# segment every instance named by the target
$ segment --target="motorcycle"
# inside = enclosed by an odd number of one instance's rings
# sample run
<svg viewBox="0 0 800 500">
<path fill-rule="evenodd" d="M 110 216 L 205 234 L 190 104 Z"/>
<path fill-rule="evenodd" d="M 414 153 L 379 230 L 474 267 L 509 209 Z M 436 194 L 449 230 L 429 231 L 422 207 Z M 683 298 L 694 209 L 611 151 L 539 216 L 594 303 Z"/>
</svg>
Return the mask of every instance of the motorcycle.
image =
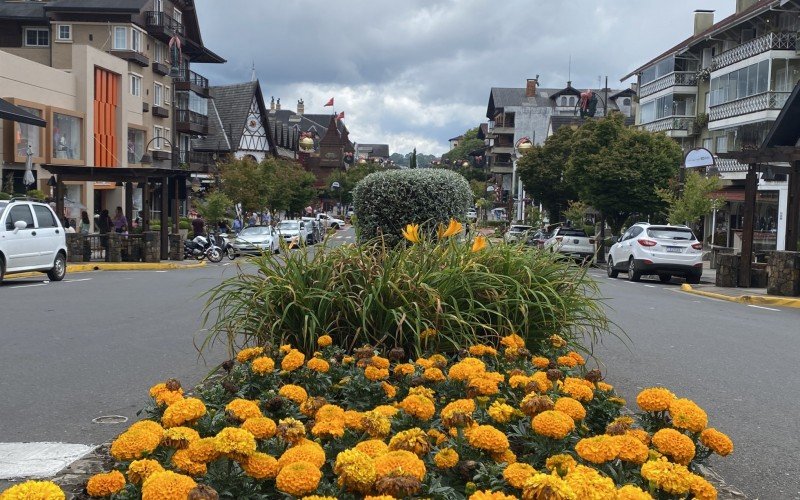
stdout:
<svg viewBox="0 0 800 500">
<path fill-rule="evenodd" d="M 197 260 L 202 260 L 206 258 L 213 263 L 217 263 L 221 261 L 223 257 L 222 249 L 217 245 L 212 243 L 210 239 L 204 236 L 197 236 L 192 240 L 184 240 L 184 258 L 194 258 Z"/>
<path fill-rule="evenodd" d="M 227 256 L 230 260 L 234 260 L 236 257 L 236 251 L 230 241 L 228 233 L 220 233 L 217 237 L 217 242 L 218 246 L 222 249 L 223 254 Z"/>
</svg>

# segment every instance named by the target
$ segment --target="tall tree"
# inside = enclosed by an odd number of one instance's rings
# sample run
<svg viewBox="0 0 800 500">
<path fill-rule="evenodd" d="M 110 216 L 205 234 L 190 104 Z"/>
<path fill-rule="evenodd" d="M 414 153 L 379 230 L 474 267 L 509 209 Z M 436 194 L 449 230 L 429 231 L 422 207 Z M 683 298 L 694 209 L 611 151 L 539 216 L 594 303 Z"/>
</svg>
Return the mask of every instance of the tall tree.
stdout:
<svg viewBox="0 0 800 500">
<path fill-rule="evenodd" d="M 417 167 L 417 155 L 416 148 L 414 148 L 409 164 L 409 168 L 414 169 L 418 168 Z"/>
<path fill-rule="evenodd" d="M 666 213 L 671 224 L 685 224 L 694 227 L 701 217 L 705 216 L 715 209 L 721 208 L 725 202 L 725 198 L 712 198 L 710 194 L 720 189 L 721 183 L 719 177 L 705 177 L 694 171 L 689 171 L 686 175 L 682 188 L 676 184 L 676 189 L 661 188 L 657 191 L 660 198 L 668 205 Z"/>
<path fill-rule="evenodd" d="M 558 131 L 547 139 L 543 145 L 533 147 L 520 158 L 517 163 L 518 172 L 526 191 L 537 201 L 541 202 L 548 214 L 551 222 L 560 221 L 562 212 L 567 209 L 569 202 L 577 199 L 577 194 L 572 184 L 565 178 L 565 171 L 571 156 L 575 131 L 569 127 L 561 127 Z"/>
<path fill-rule="evenodd" d="M 241 203 L 243 210 L 247 212 L 259 211 L 266 207 L 270 193 L 268 173 L 264 162 L 257 164 L 250 161 L 240 160 L 233 160 L 220 166 L 221 173 L 222 191 L 227 197 L 237 203 Z"/>
<path fill-rule="evenodd" d="M 345 171 L 336 171 L 329 176 L 326 189 L 322 194 L 323 197 L 332 199 L 341 200 L 344 205 L 348 205 L 352 203 L 352 190 L 360 180 L 370 174 L 383 169 L 382 165 L 375 163 L 369 162 L 364 164 L 356 164 Z M 334 182 L 338 182 L 340 187 L 337 191 L 330 188 Z"/>
</svg>

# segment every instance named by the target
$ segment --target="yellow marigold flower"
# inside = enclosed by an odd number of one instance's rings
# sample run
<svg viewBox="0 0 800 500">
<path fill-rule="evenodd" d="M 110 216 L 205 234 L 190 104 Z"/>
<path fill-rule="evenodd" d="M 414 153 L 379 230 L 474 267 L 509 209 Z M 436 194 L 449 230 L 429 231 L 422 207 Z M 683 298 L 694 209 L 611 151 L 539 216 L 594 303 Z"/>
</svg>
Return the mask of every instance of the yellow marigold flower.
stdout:
<svg viewBox="0 0 800 500">
<path fill-rule="evenodd" d="M 573 357 L 569 356 L 559 356 L 557 359 L 557 365 L 569 368 L 574 368 L 578 363 Z"/>
<path fill-rule="evenodd" d="M 572 397 L 582 402 L 587 402 L 592 400 L 594 396 L 594 384 L 584 379 L 572 377 L 566 377 L 561 388 L 562 391 L 568 394 Z"/>
<path fill-rule="evenodd" d="M 463 420 L 463 416 L 469 417 L 470 422 L 472 413 L 476 410 L 476 406 L 474 400 L 470 399 L 459 399 L 447 404 L 440 412 L 441 419 L 444 426 L 449 427 L 455 426 L 458 422 L 455 420 Z"/>
<path fill-rule="evenodd" d="M 389 451 L 388 445 L 382 441 L 377 439 L 371 439 L 369 440 L 363 441 L 356 444 L 355 449 L 364 453 L 372 458 L 376 458 L 376 457 L 386 453 Z"/>
<path fill-rule="evenodd" d="M 390 365 L 390 361 L 386 358 L 377 355 L 373 355 L 370 359 L 370 364 L 375 367 L 381 369 L 388 369 Z"/>
<path fill-rule="evenodd" d="M 254 359 L 251 364 L 251 368 L 252 372 L 259 375 L 264 375 L 273 372 L 275 367 L 275 363 L 273 359 L 265 356 L 261 356 Z"/>
<path fill-rule="evenodd" d="M 362 431 L 363 429 L 362 418 L 363 420 L 363 415 L 361 412 L 354 410 L 346 410 L 343 417 L 344 423 L 346 428 L 351 429 L 357 431 Z"/>
<path fill-rule="evenodd" d="M 385 416 L 390 418 L 395 416 L 400 410 L 394 406 L 388 405 L 378 405 L 373 410 Z M 421 395 L 422 394 L 416 394 Z"/>
<path fill-rule="evenodd" d="M 403 363 L 395 366 L 393 370 L 395 376 L 407 376 L 415 374 L 415 368 L 413 364 L 407 363 Z"/>
<path fill-rule="evenodd" d="M 320 469 L 312 463 L 301 461 L 287 465 L 280 470 L 276 478 L 276 487 L 278 490 L 293 496 L 302 496 L 314 492 L 317 488 L 322 477 Z"/>
<path fill-rule="evenodd" d="M 413 244 L 420 243 L 421 239 L 419 232 L 419 224 L 408 224 L 405 228 L 401 230 L 402 236 Z"/>
<path fill-rule="evenodd" d="M 433 401 L 435 400 L 435 391 L 430 388 L 422 386 L 416 386 L 418 387 L 413 387 L 409 389 L 408 395 L 416 395 L 421 396 L 430 400 Z"/>
<path fill-rule="evenodd" d="M 434 462 L 437 467 L 443 469 L 448 469 L 453 467 L 457 464 L 459 460 L 459 456 L 457 452 L 452 448 L 444 448 L 436 453 L 434 456 Z"/>
<path fill-rule="evenodd" d="M 58 485 L 49 481 L 26 481 L 28 482 L 13 486 L 0 494 L 0 500 L 65 500 L 65 495 Z"/>
<path fill-rule="evenodd" d="M 652 500 L 653 498 L 650 494 L 644 491 L 638 487 L 633 485 L 625 485 L 617 491 L 617 500 Z"/>
<path fill-rule="evenodd" d="M 490 406 L 487 412 L 494 421 L 498 423 L 504 424 L 509 422 L 515 413 L 515 409 L 509 405 L 495 400 Z"/>
<path fill-rule="evenodd" d="M 154 426 L 134 425 L 115 439 L 112 443 L 110 450 L 111 456 L 119 461 L 129 461 L 141 458 L 151 453 L 158 447 L 161 442 L 163 434 L 163 429 L 156 423 L 147 420 Z"/>
<path fill-rule="evenodd" d="M 389 451 L 402 450 L 410 451 L 421 457 L 427 454 L 430 450 L 430 445 L 427 434 L 421 428 L 413 428 L 408 430 L 398 432 L 390 439 L 389 446 Z"/>
<path fill-rule="evenodd" d="M 348 365 L 354 362 L 355 358 L 352 356 L 344 356 L 342 362 L 344 365 Z"/>
<path fill-rule="evenodd" d="M 385 394 L 388 399 L 393 399 L 396 397 L 397 389 L 392 385 L 386 382 L 382 382 L 381 385 L 382 389 L 383 389 Z"/>
<path fill-rule="evenodd" d="M 578 401 L 572 398 L 566 397 L 561 397 L 555 401 L 555 410 L 561 411 L 567 414 L 577 422 L 583 420 L 586 416 L 586 411 L 583 405 Z"/>
<path fill-rule="evenodd" d="M 162 444 L 166 446 L 178 449 L 182 449 L 188 447 L 191 442 L 200 439 L 199 433 L 195 430 L 191 428 L 179 426 L 168 429 L 163 432 Z"/>
<path fill-rule="evenodd" d="M 265 453 L 257 452 L 248 457 L 240 463 L 245 474 L 255 479 L 261 480 L 266 479 L 272 479 L 276 477 L 278 472 L 278 461 L 273 457 Z"/>
<path fill-rule="evenodd" d="M 699 500 L 716 500 L 718 492 L 714 486 L 702 477 L 694 474 L 692 474 L 690 480 L 690 491 L 692 494 L 694 499 Z"/>
<path fill-rule="evenodd" d="M 310 359 L 307 363 L 307 367 L 312 370 L 321 373 L 327 373 L 330 368 L 330 364 L 326 361 L 320 358 L 314 358 Z"/>
<path fill-rule="evenodd" d="M 630 429 L 626 431 L 626 435 L 629 435 L 634 437 L 644 444 L 644 445 L 649 447 L 651 440 L 650 434 L 642 429 Z"/>
<path fill-rule="evenodd" d="M 391 429 L 391 424 L 389 417 L 375 410 L 366 412 L 362 414 L 362 427 L 372 438 L 383 438 L 387 436 Z"/>
<path fill-rule="evenodd" d="M 515 333 L 511 333 L 510 335 L 505 336 L 500 339 L 500 344 L 506 347 L 510 347 L 523 348 L 525 347 L 525 340 L 519 335 Z"/>
<path fill-rule="evenodd" d="M 316 411 L 315 418 L 318 421 L 322 421 L 343 420 L 345 416 L 345 410 L 339 406 L 334 404 L 325 404 Z"/>
<path fill-rule="evenodd" d="M 400 403 L 397 405 L 410 415 L 420 420 L 429 420 L 434 416 L 436 409 L 433 403 L 430 399 L 417 395 L 409 395 Z"/>
<path fill-rule="evenodd" d="M 672 419 L 672 425 L 677 428 L 688 430 L 695 433 L 701 432 L 706 428 L 708 421 L 706 412 L 692 401 L 688 399 L 676 399 L 670 403 L 669 412 Z"/>
<path fill-rule="evenodd" d="M 217 449 L 215 439 L 216 438 L 210 437 L 192 441 L 189 445 L 187 449 L 191 460 L 198 463 L 207 463 L 215 460 L 220 457 L 220 453 Z"/>
<path fill-rule="evenodd" d="M 441 444 L 448 439 L 446 434 L 443 433 L 436 429 L 430 429 L 426 432 L 428 436 L 430 441 L 437 446 Z"/>
<path fill-rule="evenodd" d="M 342 437 L 345 432 L 345 425 L 343 419 L 339 419 L 337 420 L 329 420 L 319 421 L 314 424 L 311 431 L 312 435 L 316 437 L 330 439 L 337 439 Z"/>
<path fill-rule="evenodd" d="M 600 474 L 597 470 L 586 466 L 578 465 L 573 470 L 568 473 L 564 479 L 579 499 L 590 500 L 604 500 L 616 497 L 616 487 L 613 480 Z"/>
<path fill-rule="evenodd" d="M 302 367 L 305 361 L 305 355 L 298 350 L 293 349 L 281 360 L 281 368 L 286 371 L 290 372 Z"/>
<path fill-rule="evenodd" d="M 575 426 L 574 421 L 570 416 L 563 412 L 555 410 L 547 410 L 536 415 L 532 420 L 532 428 L 537 434 L 556 439 L 563 439 L 574 430 Z"/>
<path fill-rule="evenodd" d="M 437 233 L 439 239 L 448 238 L 458 234 L 462 231 L 463 225 L 454 219 L 451 218 L 447 227 L 442 224 L 438 224 Z"/>
<path fill-rule="evenodd" d="M 571 357 L 575 360 L 577 364 L 581 366 L 585 365 L 585 360 L 582 355 L 574 351 L 570 351 L 567 355 Z"/>
<path fill-rule="evenodd" d="M 111 472 L 96 474 L 89 479 L 87 485 L 87 493 L 93 497 L 108 497 L 122 490 L 126 484 L 125 477 L 117 470 Z"/>
<path fill-rule="evenodd" d="M 530 381 L 536 384 L 538 392 L 546 392 L 550 390 L 553 386 L 552 382 L 548 379 L 546 372 L 541 371 L 535 373 L 530 377 Z"/>
<path fill-rule="evenodd" d="M 207 472 L 207 468 L 205 463 L 201 462 L 195 462 L 191 460 L 190 455 L 187 449 L 179 449 L 172 455 L 171 462 L 175 469 L 190 476 L 195 477 L 204 476 Z"/>
<path fill-rule="evenodd" d="M 685 466 L 678 464 L 671 463 L 667 459 L 663 458 L 648 461 L 641 466 L 641 476 L 648 481 L 654 486 L 668 493 L 675 495 L 684 495 L 689 492 L 690 487 L 692 480 L 692 475 Z"/>
<path fill-rule="evenodd" d="M 291 463 L 300 462 L 308 462 L 320 468 L 325 464 L 326 459 L 324 449 L 318 444 L 312 441 L 307 440 L 286 450 L 278 460 L 278 469 L 280 470 Z"/>
<path fill-rule="evenodd" d="M 267 417 L 252 417 L 244 421 L 241 425 L 241 427 L 251 433 L 257 439 L 267 439 L 272 437 L 276 434 L 277 424 L 271 419 Z"/>
<path fill-rule="evenodd" d="M 658 387 L 643 389 L 637 396 L 637 404 L 643 411 L 650 412 L 654 412 L 665 411 L 669 409 L 671 403 L 675 400 L 675 395 L 666 388 Z"/>
<path fill-rule="evenodd" d="M 418 458 L 415 454 L 405 450 L 389 451 L 389 452 L 379 456 L 374 459 L 376 475 L 379 478 L 393 476 L 410 476 L 415 478 L 420 481 L 424 479 L 426 468 L 424 462 Z"/>
<path fill-rule="evenodd" d="M 705 446 L 715 453 L 723 457 L 728 455 L 733 452 L 734 446 L 732 440 L 725 434 L 713 428 L 707 428 L 700 433 L 700 442 Z"/>
<path fill-rule="evenodd" d="M 362 494 L 370 491 L 376 479 L 375 465 L 371 457 L 367 454 L 356 449 L 349 449 L 338 454 L 334 467 L 334 472 L 338 477 L 338 484 L 346 490 Z"/>
<path fill-rule="evenodd" d="M 549 358 L 538 356 L 532 358 L 532 363 L 536 368 L 541 369 L 545 369 L 549 367 L 550 362 Z"/>
<path fill-rule="evenodd" d="M 468 388 L 475 394 L 485 396 L 489 396 L 497 394 L 499 391 L 499 382 L 494 379 L 482 376 L 469 379 Z"/>
<path fill-rule="evenodd" d="M 508 465 L 513 464 L 517 462 L 517 457 L 510 449 L 506 449 L 499 453 L 492 453 L 491 456 L 494 461 L 499 464 L 504 463 Z"/>
<path fill-rule="evenodd" d="M 509 443 L 505 434 L 494 427 L 489 425 L 481 425 L 467 431 L 467 438 L 470 445 L 476 448 L 492 453 L 498 453 L 508 449 Z"/>
<path fill-rule="evenodd" d="M 320 336 L 318 339 L 317 343 L 319 347 L 323 348 L 332 345 L 333 341 L 332 337 L 331 336 L 326 334 L 327 335 Z"/>
<path fill-rule="evenodd" d="M 610 436 L 602 435 L 581 439 L 575 446 L 575 451 L 582 459 L 595 464 L 601 464 L 613 460 L 617 457 L 618 451 L 617 442 Z"/>
<path fill-rule="evenodd" d="M 395 497 L 390 495 L 368 495 L 364 497 L 364 500 L 395 500 Z"/>
<path fill-rule="evenodd" d="M 469 500 L 517 500 L 517 497 L 510 495 L 505 494 L 501 492 L 493 492 L 489 490 L 475 491 L 469 498 Z"/>
<path fill-rule="evenodd" d="M 471 355 L 476 356 L 482 356 L 486 355 L 495 356 L 497 355 L 497 350 L 492 347 L 481 344 L 470 346 L 468 350 Z"/>
<path fill-rule="evenodd" d="M 252 455 L 256 450 L 256 444 L 255 437 L 248 430 L 232 427 L 226 427 L 215 436 L 214 441 L 216 450 L 220 453 L 235 457 Z"/>
<path fill-rule="evenodd" d="M 552 347 L 559 348 L 564 347 L 568 344 L 567 343 L 562 337 L 556 334 L 549 336 L 550 343 L 551 342 Z"/>
<path fill-rule="evenodd" d="M 197 486 L 196 482 L 190 477 L 170 471 L 152 473 L 144 482 L 142 486 L 142 500 L 173 500 L 184 499 L 188 497 L 189 492 Z"/>
<path fill-rule="evenodd" d="M 484 249 L 488 246 L 488 242 L 486 237 L 482 235 L 478 235 L 474 240 L 471 249 L 472 253 L 478 252 Z"/>
<path fill-rule="evenodd" d="M 456 363 L 449 368 L 448 372 L 448 376 L 451 380 L 462 381 L 467 381 L 471 378 L 480 375 L 485 372 L 485 364 L 480 360 L 476 358 L 470 358 L 468 357 Z"/>
<path fill-rule="evenodd" d="M 423 378 L 428 381 L 433 382 L 441 382 L 447 379 L 441 369 L 433 367 L 426 369 L 423 373 Z"/>
<path fill-rule="evenodd" d="M 694 457 L 696 452 L 694 442 L 689 437 L 674 429 L 666 428 L 660 430 L 653 435 L 652 442 L 655 448 L 661 453 L 670 457 L 676 462 L 683 465 L 688 465 Z"/>
<path fill-rule="evenodd" d="M 293 418 L 288 418 L 279 420 L 277 433 L 281 439 L 290 443 L 293 444 L 300 442 L 305 438 L 305 427 L 303 423 Z"/>
<path fill-rule="evenodd" d="M 419 336 L 420 340 L 426 340 L 435 336 L 438 335 L 438 331 L 434 328 L 427 328 L 419 333 Z M 425 358 L 420 358 L 423 359 Z"/>
<path fill-rule="evenodd" d="M 236 358 L 239 363 L 245 363 L 256 357 L 261 355 L 264 351 L 264 347 L 253 347 L 251 348 L 247 348 L 242 350 L 237 354 Z"/>
<path fill-rule="evenodd" d="M 225 410 L 228 414 L 240 421 L 246 420 L 250 418 L 261 417 L 263 415 L 257 403 L 249 400 L 237 398 L 226 405 Z"/>
<path fill-rule="evenodd" d="M 136 460 L 130 463 L 127 472 L 128 481 L 135 485 L 139 485 L 151 475 L 151 474 L 164 471 L 164 469 L 157 460 L 149 459 L 142 459 L 140 460 Z"/>
<path fill-rule="evenodd" d="M 578 465 L 576 461 L 572 456 L 565 454 L 558 454 L 550 457 L 546 460 L 545 465 L 550 471 L 562 477 L 567 475 L 571 471 L 575 469 Z"/>
<path fill-rule="evenodd" d="M 601 381 L 596 384 L 598 390 L 605 392 L 609 392 L 613 390 L 613 386 L 605 382 Z"/>
<path fill-rule="evenodd" d="M 281 345 L 279 348 L 279 352 L 283 354 L 287 354 L 288 353 L 293 349 L 291 345 L 292 344 L 284 344 L 286 345 Z"/>
<path fill-rule="evenodd" d="M 366 367 L 364 372 L 367 379 L 374 381 L 379 381 L 387 379 L 389 376 L 389 369 L 382 369 L 371 365 Z"/>
<path fill-rule="evenodd" d="M 523 487 L 523 491 L 522 496 L 523 500 L 577 500 L 577 496 L 570 486 L 558 476 L 548 474 L 538 473 L 529 478 Z"/>
<path fill-rule="evenodd" d="M 631 434 L 625 434 L 612 437 L 617 442 L 618 454 L 618 458 L 623 461 L 638 464 L 644 463 L 648 458 L 649 451 L 648 446 L 641 442 L 638 438 Z"/>
<path fill-rule="evenodd" d="M 525 388 L 527 384 L 531 382 L 531 378 L 529 376 L 521 374 L 514 374 L 509 377 L 509 386 L 514 389 Z"/>
<path fill-rule="evenodd" d="M 503 472 L 503 478 L 511 487 L 522 490 L 528 479 L 530 479 L 533 475 L 537 473 L 536 469 L 530 465 L 525 463 L 515 463 L 507 466 Z"/>
<path fill-rule="evenodd" d="M 186 425 L 191 425 L 207 413 L 205 405 L 200 399 L 194 398 L 185 398 L 169 406 L 164 413 L 162 417 L 162 425 L 167 428 Z"/>
<path fill-rule="evenodd" d="M 172 385 L 168 386 L 168 383 L 160 383 L 153 386 L 149 389 L 149 394 L 156 402 L 160 406 L 164 405 L 168 406 L 177 401 L 183 398 L 183 389 L 178 385 L 176 389 L 171 389 Z"/>
<path fill-rule="evenodd" d="M 309 496 L 305 496 L 300 500 L 339 500 L 335 497 L 325 496 L 314 495 L 311 495 Z"/>
<path fill-rule="evenodd" d="M 297 404 L 301 404 L 308 399 L 308 395 L 306 391 L 303 387 L 296 385 L 292 384 L 288 384 L 281 387 L 278 392 L 279 395 L 286 398 L 291 400 Z"/>
</svg>

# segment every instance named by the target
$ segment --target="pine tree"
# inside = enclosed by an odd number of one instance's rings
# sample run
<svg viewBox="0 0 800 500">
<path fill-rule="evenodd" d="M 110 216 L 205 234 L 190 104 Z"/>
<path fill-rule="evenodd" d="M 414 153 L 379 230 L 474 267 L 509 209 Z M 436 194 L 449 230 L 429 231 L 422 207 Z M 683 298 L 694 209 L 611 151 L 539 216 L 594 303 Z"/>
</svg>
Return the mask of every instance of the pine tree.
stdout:
<svg viewBox="0 0 800 500">
<path fill-rule="evenodd" d="M 411 156 L 410 164 L 410 168 L 412 169 L 416 169 L 417 167 L 417 155 L 416 148 L 414 148 L 414 149 Z"/>
</svg>

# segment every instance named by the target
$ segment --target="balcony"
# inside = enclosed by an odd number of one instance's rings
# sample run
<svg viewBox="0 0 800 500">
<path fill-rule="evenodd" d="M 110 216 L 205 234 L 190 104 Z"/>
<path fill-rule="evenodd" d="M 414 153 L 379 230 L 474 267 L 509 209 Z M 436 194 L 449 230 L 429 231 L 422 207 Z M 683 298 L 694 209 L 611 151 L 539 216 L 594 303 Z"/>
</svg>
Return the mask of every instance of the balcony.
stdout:
<svg viewBox="0 0 800 500">
<path fill-rule="evenodd" d="M 149 33 L 156 38 L 166 43 L 171 39 L 173 35 L 184 36 L 184 25 L 165 13 L 158 11 L 148 11 L 146 14 L 146 26 Z"/>
<path fill-rule="evenodd" d="M 490 173 L 495 174 L 509 174 L 513 173 L 513 164 L 510 162 L 493 162 L 490 167 Z"/>
<path fill-rule="evenodd" d="M 709 121 L 712 122 L 754 113 L 770 111 L 780 111 L 788 100 L 790 92 L 778 92 L 770 91 L 739 99 L 715 106 L 710 107 Z M 777 114 L 771 118 L 776 118 Z"/>
<path fill-rule="evenodd" d="M 170 67 L 166 64 L 161 62 L 152 62 L 152 68 L 153 72 L 160 75 L 165 76 L 169 75 L 170 71 Z"/>
<path fill-rule="evenodd" d="M 685 137 L 696 133 L 694 125 L 695 118 L 687 116 L 679 117 L 671 116 L 648 123 L 639 125 L 639 129 L 651 132 L 665 132 L 672 137 Z"/>
<path fill-rule="evenodd" d="M 160 106 L 153 105 L 151 108 L 152 113 L 154 117 L 165 118 L 169 118 L 169 110 L 164 107 Z"/>
<path fill-rule="evenodd" d="M 679 86 L 696 87 L 698 79 L 696 72 L 676 71 L 644 85 L 640 88 L 639 97 L 642 98 L 674 86 Z"/>
<path fill-rule="evenodd" d="M 715 160 L 715 165 L 719 172 L 747 172 L 748 168 L 748 165 L 740 163 L 738 160 L 717 158 Z"/>
<path fill-rule="evenodd" d="M 149 58 L 145 55 L 139 52 L 131 50 L 113 50 L 112 53 L 118 57 L 122 59 L 127 61 L 132 62 L 142 67 L 148 67 L 150 64 Z"/>
<path fill-rule="evenodd" d="M 176 109 L 176 128 L 179 132 L 184 133 L 198 135 L 208 135 L 208 116 L 185 109 Z"/>
<path fill-rule="evenodd" d="M 769 33 L 769 34 L 759 37 L 720 54 L 712 59 L 712 70 L 715 71 L 757 55 L 772 50 L 787 50 L 796 51 L 797 33 Z"/>
<path fill-rule="evenodd" d="M 207 98 L 210 96 L 208 79 L 186 68 L 181 68 L 180 75 L 175 80 L 175 89 L 179 91 L 192 91 L 199 95 Z"/>
<path fill-rule="evenodd" d="M 491 154 L 514 154 L 514 147 L 511 145 L 502 145 L 495 144 L 491 149 Z"/>
<path fill-rule="evenodd" d="M 188 165 L 189 171 L 196 172 L 204 172 L 206 173 L 212 171 L 212 167 L 215 167 L 216 163 L 215 153 L 208 152 L 186 151 L 181 151 L 179 156 L 181 164 Z"/>
</svg>

